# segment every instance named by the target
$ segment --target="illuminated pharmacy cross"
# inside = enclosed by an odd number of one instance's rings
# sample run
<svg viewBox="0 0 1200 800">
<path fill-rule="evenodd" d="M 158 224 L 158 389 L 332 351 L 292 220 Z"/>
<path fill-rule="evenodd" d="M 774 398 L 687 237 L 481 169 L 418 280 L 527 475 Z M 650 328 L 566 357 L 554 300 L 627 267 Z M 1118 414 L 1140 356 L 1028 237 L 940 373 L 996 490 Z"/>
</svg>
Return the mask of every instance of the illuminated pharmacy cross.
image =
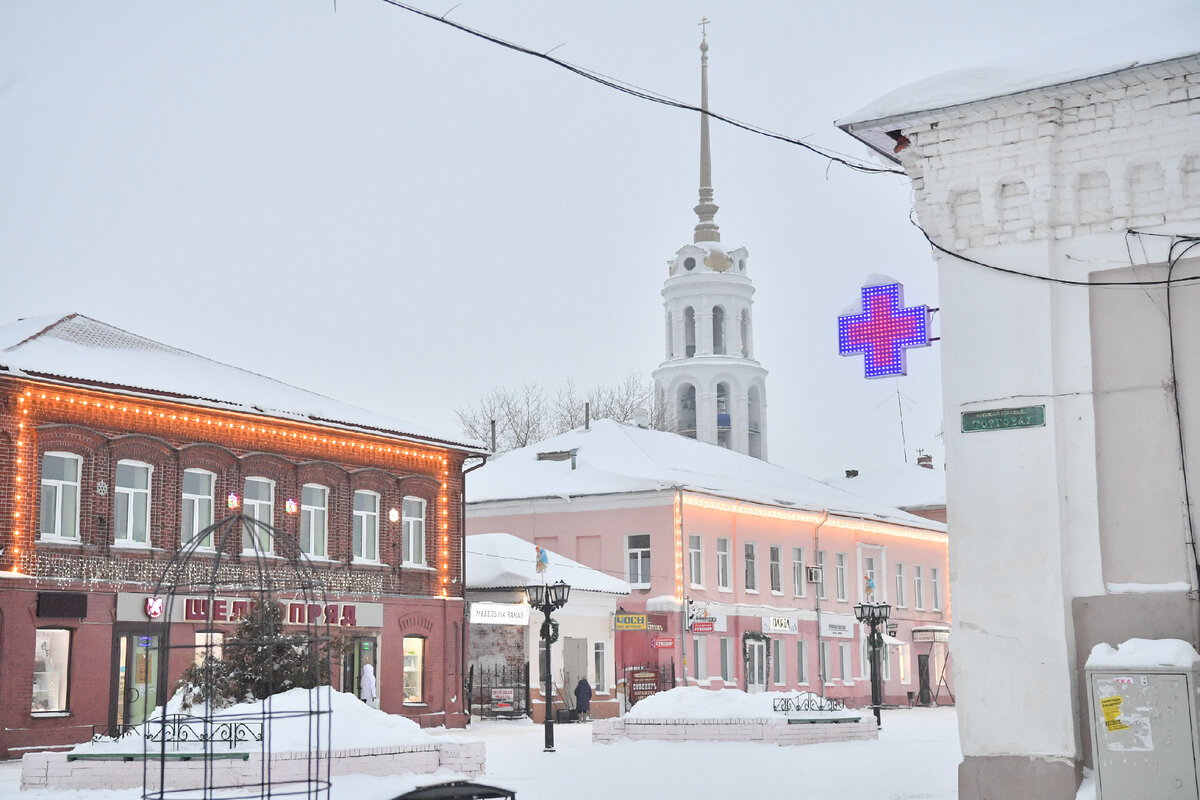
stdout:
<svg viewBox="0 0 1200 800">
<path fill-rule="evenodd" d="M 861 353 L 865 356 L 865 378 L 876 378 L 894 375 L 906 375 L 906 348 L 928 346 L 928 306 L 903 307 L 903 288 L 900 283 L 878 286 L 862 287 L 863 313 L 839 317 L 839 346 L 841 355 L 846 356 Z"/>
</svg>

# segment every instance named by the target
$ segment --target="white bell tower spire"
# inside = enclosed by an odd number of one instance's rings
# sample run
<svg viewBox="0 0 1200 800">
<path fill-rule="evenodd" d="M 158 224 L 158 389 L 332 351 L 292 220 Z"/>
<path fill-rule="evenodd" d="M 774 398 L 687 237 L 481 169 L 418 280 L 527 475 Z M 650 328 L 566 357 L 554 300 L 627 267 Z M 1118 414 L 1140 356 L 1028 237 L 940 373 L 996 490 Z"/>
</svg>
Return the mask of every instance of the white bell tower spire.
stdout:
<svg viewBox="0 0 1200 800">
<path fill-rule="evenodd" d="M 715 217 L 718 207 L 714 202 L 709 128 L 706 18 L 702 18 L 700 148 L 699 203 L 693 208 L 698 218 L 691 244 L 683 246 L 668 263 L 670 272 L 662 291 L 666 316 L 666 358 L 653 373 L 656 388 L 665 400 L 670 427 L 678 433 L 756 457 L 767 459 L 765 369 L 753 358 L 752 307 L 753 286 L 746 273 L 748 254 L 745 248 L 727 249 L 722 243 Z"/>
</svg>

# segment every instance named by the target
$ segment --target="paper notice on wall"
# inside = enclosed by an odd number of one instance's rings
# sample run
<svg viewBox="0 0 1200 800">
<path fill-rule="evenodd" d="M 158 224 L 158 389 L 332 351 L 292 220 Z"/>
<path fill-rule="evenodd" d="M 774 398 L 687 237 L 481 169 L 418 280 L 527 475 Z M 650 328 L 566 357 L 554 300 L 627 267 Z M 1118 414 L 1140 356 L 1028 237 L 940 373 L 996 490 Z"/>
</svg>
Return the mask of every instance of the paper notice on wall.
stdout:
<svg viewBox="0 0 1200 800">
<path fill-rule="evenodd" d="M 1102 697 L 1100 701 L 1106 727 L 1109 732 L 1124 730 L 1128 730 L 1129 726 L 1122 722 L 1121 717 L 1121 706 L 1124 698 L 1118 695 L 1116 696 Z"/>
</svg>

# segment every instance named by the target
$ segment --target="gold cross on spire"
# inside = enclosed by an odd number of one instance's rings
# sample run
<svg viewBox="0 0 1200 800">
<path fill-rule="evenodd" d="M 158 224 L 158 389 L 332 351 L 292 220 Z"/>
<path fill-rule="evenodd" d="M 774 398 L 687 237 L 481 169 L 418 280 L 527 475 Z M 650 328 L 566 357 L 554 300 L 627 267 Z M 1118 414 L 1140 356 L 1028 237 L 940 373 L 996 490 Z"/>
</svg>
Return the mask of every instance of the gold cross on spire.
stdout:
<svg viewBox="0 0 1200 800">
<path fill-rule="evenodd" d="M 706 25 L 712 22 L 706 18 L 708 17 L 702 17 L 698 24 L 702 29 L 702 39 L 706 39 Z"/>
</svg>

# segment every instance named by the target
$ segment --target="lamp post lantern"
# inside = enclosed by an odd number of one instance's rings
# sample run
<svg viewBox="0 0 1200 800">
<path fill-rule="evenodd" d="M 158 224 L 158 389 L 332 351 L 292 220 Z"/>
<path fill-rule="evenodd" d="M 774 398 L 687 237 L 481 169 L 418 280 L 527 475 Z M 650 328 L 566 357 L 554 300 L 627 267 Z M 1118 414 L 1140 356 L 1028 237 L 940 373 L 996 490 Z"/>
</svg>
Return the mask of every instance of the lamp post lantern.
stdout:
<svg viewBox="0 0 1200 800">
<path fill-rule="evenodd" d="M 555 752 L 552 713 L 552 675 L 550 667 L 551 629 L 551 613 L 564 606 L 567 602 L 571 586 L 560 580 L 553 584 L 531 584 L 524 589 L 531 608 L 542 611 L 545 617 L 540 630 L 540 637 L 545 643 L 545 659 L 541 666 L 545 687 L 544 752 Z"/>
<path fill-rule="evenodd" d="M 854 607 L 856 619 L 861 623 L 866 624 L 869 629 L 868 640 L 870 659 L 871 703 L 877 723 L 877 727 L 881 727 L 880 706 L 882 702 L 882 694 L 879 656 L 883 638 L 878 629 L 887 623 L 891 609 L 890 604 L 860 603 Z"/>
</svg>

